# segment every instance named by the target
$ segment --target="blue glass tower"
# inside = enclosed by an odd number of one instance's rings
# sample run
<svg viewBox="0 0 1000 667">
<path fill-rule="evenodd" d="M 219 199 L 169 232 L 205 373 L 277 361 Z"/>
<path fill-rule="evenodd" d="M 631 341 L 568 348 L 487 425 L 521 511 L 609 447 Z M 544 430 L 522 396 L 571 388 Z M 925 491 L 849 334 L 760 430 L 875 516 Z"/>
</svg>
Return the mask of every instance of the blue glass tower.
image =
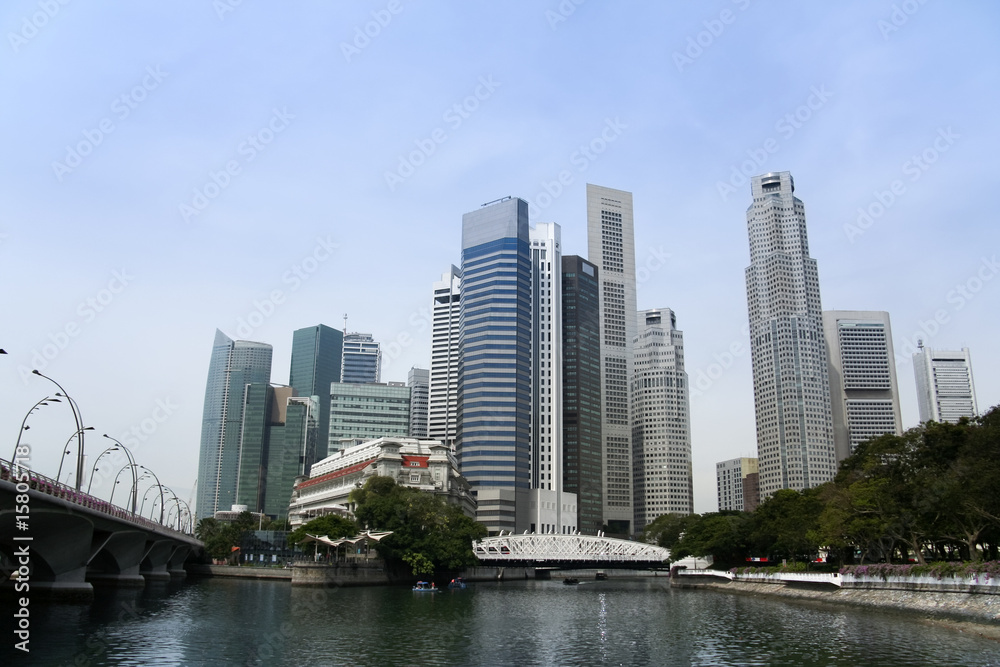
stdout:
<svg viewBox="0 0 1000 667">
<path fill-rule="evenodd" d="M 459 319 L 458 418 L 458 455 L 462 472 L 476 491 L 489 487 L 514 492 L 531 489 L 531 267 L 529 249 L 528 203 L 523 200 L 508 197 L 464 215 L 462 243 L 462 288 Z M 508 527 L 509 521 L 502 521 L 499 526 Z"/>
</svg>

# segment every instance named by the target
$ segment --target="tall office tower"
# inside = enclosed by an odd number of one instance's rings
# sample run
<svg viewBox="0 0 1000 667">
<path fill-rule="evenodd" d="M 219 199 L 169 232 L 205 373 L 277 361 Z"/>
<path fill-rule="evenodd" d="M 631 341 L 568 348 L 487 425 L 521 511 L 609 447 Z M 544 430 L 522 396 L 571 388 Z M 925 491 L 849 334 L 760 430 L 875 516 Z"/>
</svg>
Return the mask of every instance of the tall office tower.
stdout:
<svg viewBox="0 0 1000 667">
<path fill-rule="evenodd" d="M 779 489 L 801 490 L 819 485 L 832 479 L 836 471 L 826 347 L 823 334 L 822 310 L 816 261 L 809 256 L 804 205 L 794 194 L 794 184 L 790 172 L 777 172 L 752 177 L 753 204 L 746 210 L 751 258 L 746 276 L 754 385 L 761 496 L 766 499 Z"/>
<path fill-rule="evenodd" d="M 449 445 L 454 454 L 455 449 L 457 417 L 458 349 L 459 318 L 461 287 L 461 271 L 452 265 L 450 271 L 442 275 L 442 279 L 433 284 L 432 323 L 432 342 L 428 415 L 428 436 Z"/>
<path fill-rule="evenodd" d="M 293 341 L 291 357 L 289 385 L 295 388 L 298 396 L 316 396 L 319 407 L 317 427 L 320 434 L 326 434 L 329 430 L 330 383 L 340 381 L 344 337 L 342 331 L 320 324 L 296 330 L 293 334 Z M 326 437 L 323 435 L 316 454 L 319 459 L 326 458 Z"/>
<path fill-rule="evenodd" d="M 429 370 L 412 367 L 408 373 L 407 385 L 411 390 L 410 403 L 410 417 L 409 436 L 416 438 L 428 438 L 428 416 Z"/>
<path fill-rule="evenodd" d="M 530 532 L 571 534 L 577 530 L 578 511 L 576 494 L 564 492 L 563 409 L 562 282 L 561 229 L 556 223 L 538 223 L 529 233 L 532 272 L 531 279 L 531 490 L 528 503 L 531 515 L 527 528 Z"/>
<path fill-rule="evenodd" d="M 328 457 L 343 449 L 341 440 L 370 440 L 390 436 L 407 437 L 410 426 L 410 388 L 400 382 L 359 384 L 355 383 L 332 383 L 331 388 L 330 429 L 328 440 Z"/>
<path fill-rule="evenodd" d="M 632 342 L 636 334 L 636 284 L 632 194 L 587 183 L 588 259 L 600 269 L 602 396 L 604 471 L 604 520 L 609 532 L 616 534 L 631 534 L 633 517 L 632 497 L 630 389 L 632 370 Z"/>
<path fill-rule="evenodd" d="M 199 459 L 197 514 L 199 518 L 212 517 L 217 510 L 229 510 L 235 502 L 239 462 L 239 452 L 245 391 L 247 384 L 270 382 L 272 347 L 264 342 L 234 341 L 217 329 L 210 361 L 205 397 Z"/>
<path fill-rule="evenodd" d="M 727 510 L 752 512 L 758 504 L 758 458 L 742 457 L 717 463 L 717 494 L 719 511 Z"/>
<path fill-rule="evenodd" d="M 507 197 L 463 215 L 462 252 L 462 279 L 459 324 L 458 411 L 458 457 L 462 474 L 471 485 L 478 501 L 477 519 L 493 533 L 517 528 L 517 492 L 531 489 L 531 257 L 529 249 L 528 204 L 524 200 Z"/>
<path fill-rule="evenodd" d="M 381 361 L 381 352 L 380 343 L 374 341 L 371 334 L 359 333 L 343 333 L 343 348 L 340 383 L 375 383 L 380 382 Z"/>
<path fill-rule="evenodd" d="M 956 422 L 962 417 L 974 417 L 978 415 L 978 408 L 976 399 L 970 353 L 968 348 L 963 348 L 959 351 L 934 350 L 923 347 L 923 341 L 918 341 L 918 352 L 913 355 L 920 421 Z"/>
<path fill-rule="evenodd" d="M 270 442 L 270 452 L 267 479 L 267 490 L 263 512 L 272 517 L 281 517 L 286 514 L 296 478 L 307 475 L 312 465 L 322 459 L 318 454 L 320 442 L 325 443 L 326 438 L 321 436 L 318 428 L 320 409 L 316 396 L 287 397 L 284 401 L 284 424 L 272 426 L 269 436 Z"/>
<path fill-rule="evenodd" d="M 689 392 L 684 363 L 683 333 L 676 328 L 675 315 L 669 308 L 638 311 L 637 317 L 638 333 L 633 343 L 634 373 L 631 388 L 632 406 L 633 482 L 634 530 L 638 532 L 662 514 L 689 514 L 693 512 L 693 495 Z"/>
<path fill-rule="evenodd" d="M 838 462 L 850 456 L 859 444 L 871 438 L 890 433 L 899 435 L 903 432 L 889 314 L 883 311 L 823 311 L 824 335 L 828 350 L 829 374 L 834 442 Z"/>
<path fill-rule="evenodd" d="M 564 491 L 577 494 L 578 501 L 578 529 L 581 533 L 594 535 L 603 528 L 603 457 L 602 453 L 600 320 L 598 270 L 595 265 L 578 256 L 562 256 L 563 427 L 563 469 Z"/>
</svg>

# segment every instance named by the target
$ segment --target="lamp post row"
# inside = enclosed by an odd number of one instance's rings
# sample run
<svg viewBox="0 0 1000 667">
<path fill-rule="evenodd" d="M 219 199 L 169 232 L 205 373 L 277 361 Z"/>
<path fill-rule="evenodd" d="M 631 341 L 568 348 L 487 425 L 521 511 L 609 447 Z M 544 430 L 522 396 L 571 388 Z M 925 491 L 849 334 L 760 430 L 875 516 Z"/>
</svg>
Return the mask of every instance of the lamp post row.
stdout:
<svg viewBox="0 0 1000 667">
<path fill-rule="evenodd" d="M 54 397 L 46 397 L 35 403 L 22 420 L 11 461 L 15 462 L 23 433 L 31 428 L 27 424 L 27 418 L 38 409 L 52 403 L 59 403 L 64 398 L 69 405 L 73 414 L 76 430 L 67 441 L 61 451 L 56 481 L 60 478 L 64 459 L 69 453 L 68 445 L 73 438 L 78 439 L 75 490 L 80 492 L 84 475 L 85 445 L 84 433 L 95 429 L 90 426 L 83 426 L 81 414 L 77 403 L 56 380 L 34 369 L 32 373 L 50 381 L 59 388 Z M 160 500 L 160 516 L 159 523 L 164 523 L 164 487 L 154 472 L 144 466 L 137 464 L 133 455 L 123 443 L 107 434 L 102 436 L 116 442 L 115 446 L 109 447 L 100 454 L 95 461 L 87 488 L 88 496 L 93 482 L 94 473 L 98 470 L 97 464 L 104 455 L 112 451 L 122 450 L 130 462 L 118 472 L 118 476 L 128 467 L 132 472 L 131 513 L 136 514 L 139 478 L 135 468 L 141 468 L 156 480 L 155 486 L 159 488 Z M 181 522 L 181 503 L 183 503 L 189 516 L 191 512 L 187 504 L 176 496 L 173 491 L 167 488 L 176 504 L 178 511 L 178 526 Z M 0 348 L 0 354 L 7 355 L 6 350 Z M 119 482 L 116 475 L 115 486 Z M 115 494 L 113 486 L 111 497 Z"/>
</svg>

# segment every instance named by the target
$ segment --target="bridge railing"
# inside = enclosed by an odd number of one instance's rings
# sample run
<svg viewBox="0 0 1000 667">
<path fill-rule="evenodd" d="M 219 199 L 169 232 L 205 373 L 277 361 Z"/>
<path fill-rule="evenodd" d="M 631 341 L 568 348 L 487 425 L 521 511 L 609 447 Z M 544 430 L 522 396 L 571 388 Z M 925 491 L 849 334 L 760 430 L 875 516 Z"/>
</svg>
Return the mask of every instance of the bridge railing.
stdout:
<svg viewBox="0 0 1000 667">
<path fill-rule="evenodd" d="M 16 483 L 22 481 L 23 473 L 27 472 L 28 478 L 25 482 L 31 490 L 46 494 L 89 509 L 154 530 L 165 530 L 182 535 L 186 534 L 112 504 L 99 498 L 78 491 L 74 488 L 16 464 L 0 458 L 0 480 Z"/>
</svg>

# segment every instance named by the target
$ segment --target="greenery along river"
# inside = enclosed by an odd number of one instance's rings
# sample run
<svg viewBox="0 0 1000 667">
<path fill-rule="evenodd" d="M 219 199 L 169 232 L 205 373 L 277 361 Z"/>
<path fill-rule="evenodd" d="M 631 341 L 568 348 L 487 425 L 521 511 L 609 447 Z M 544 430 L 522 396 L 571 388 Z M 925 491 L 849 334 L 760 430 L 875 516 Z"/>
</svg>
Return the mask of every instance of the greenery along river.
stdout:
<svg viewBox="0 0 1000 667">
<path fill-rule="evenodd" d="M 418 593 L 403 587 L 311 589 L 270 581 L 203 579 L 180 584 L 149 585 L 144 591 L 101 592 L 92 605 L 33 605 L 30 662 L 16 656 L 14 664 L 67 665 L 405 665 L 1000 665 L 1000 643 L 923 622 L 912 616 L 830 606 L 821 607 L 701 590 L 671 590 L 664 578 L 614 579 L 603 581 L 584 580 L 577 586 L 564 585 L 558 580 L 471 584 L 467 590 Z M 6 655 L 15 655 L 8 631 L 0 664 L 12 664 Z"/>
</svg>

